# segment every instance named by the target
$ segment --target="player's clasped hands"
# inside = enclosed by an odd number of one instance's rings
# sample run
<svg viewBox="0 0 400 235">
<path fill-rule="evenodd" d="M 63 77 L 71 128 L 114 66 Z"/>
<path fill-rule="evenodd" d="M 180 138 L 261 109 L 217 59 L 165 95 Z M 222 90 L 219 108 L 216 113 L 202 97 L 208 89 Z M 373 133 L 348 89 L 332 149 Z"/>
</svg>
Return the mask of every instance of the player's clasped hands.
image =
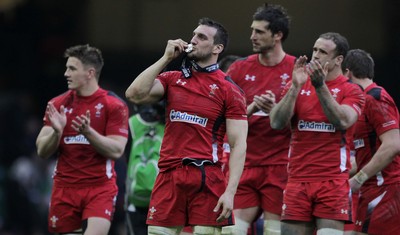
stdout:
<svg viewBox="0 0 400 235">
<path fill-rule="evenodd" d="M 254 96 L 253 100 L 257 108 L 257 109 L 261 110 L 266 113 L 269 113 L 276 103 L 275 95 L 272 91 L 268 90 L 267 90 L 265 94 L 259 95 L 260 96 L 256 95 Z"/>
<path fill-rule="evenodd" d="M 318 60 L 313 60 L 308 63 L 307 62 L 307 56 L 300 56 L 296 61 L 293 72 L 292 77 L 292 82 L 294 86 L 300 88 L 307 80 L 309 75 L 310 77 L 313 87 L 317 88 L 321 87 L 325 82 L 326 76 L 328 69 L 328 64 L 330 63 L 326 62 L 323 67 Z"/>
</svg>

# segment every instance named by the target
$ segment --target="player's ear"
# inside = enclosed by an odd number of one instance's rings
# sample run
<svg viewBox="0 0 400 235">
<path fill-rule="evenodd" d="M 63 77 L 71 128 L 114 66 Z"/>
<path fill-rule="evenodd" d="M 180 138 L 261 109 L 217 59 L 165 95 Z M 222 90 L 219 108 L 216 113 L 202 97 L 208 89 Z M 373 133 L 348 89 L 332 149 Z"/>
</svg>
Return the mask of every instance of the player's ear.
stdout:
<svg viewBox="0 0 400 235">
<path fill-rule="evenodd" d="M 224 48 L 223 44 L 216 44 L 218 45 L 214 45 L 214 48 L 213 53 L 219 54 L 222 53 L 222 52 Z"/>
</svg>

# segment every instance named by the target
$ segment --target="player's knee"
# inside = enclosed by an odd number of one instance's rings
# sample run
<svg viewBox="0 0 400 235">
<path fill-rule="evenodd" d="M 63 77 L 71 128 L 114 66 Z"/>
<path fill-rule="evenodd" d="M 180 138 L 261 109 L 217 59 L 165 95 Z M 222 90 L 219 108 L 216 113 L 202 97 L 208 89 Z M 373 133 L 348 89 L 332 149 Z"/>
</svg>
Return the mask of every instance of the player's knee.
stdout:
<svg viewBox="0 0 400 235">
<path fill-rule="evenodd" d="M 236 217 L 235 220 L 235 225 L 230 226 L 226 226 L 222 228 L 222 235 L 246 235 L 249 227 L 250 227 L 250 224 L 247 222 Z"/>
<path fill-rule="evenodd" d="M 196 235 L 221 235 L 221 229 L 220 227 L 206 226 L 202 226 L 196 225 L 198 226 L 194 226 L 193 230 L 193 234 Z"/>
<path fill-rule="evenodd" d="M 264 220 L 264 234 L 273 235 L 280 235 L 281 233 L 281 224 L 279 220 Z"/>
<path fill-rule="evenodd" d="M 149 227 L 148 225 L 148 235 L 176 235 L 180 233 L 181 227 L 168 227 L 154 226 L 150 225 Z"/>
<path fill-rule="evenodd" d="M 317 235 L 342 235 L 343 233 L 343 231 L 341 230 L 330 228 L 322 228 L 317 230 Z"/>
</svg>

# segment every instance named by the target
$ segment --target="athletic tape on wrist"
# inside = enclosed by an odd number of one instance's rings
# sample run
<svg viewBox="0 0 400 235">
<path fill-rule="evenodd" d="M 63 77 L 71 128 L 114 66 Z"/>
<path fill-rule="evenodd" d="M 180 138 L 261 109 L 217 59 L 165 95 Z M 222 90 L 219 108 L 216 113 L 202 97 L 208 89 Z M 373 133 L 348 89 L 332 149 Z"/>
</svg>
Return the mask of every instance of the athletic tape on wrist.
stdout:
<svg viewBox="0 0 400 235">
<path fill-rule="evenodd" d="M 369 175 L 365 174 L 361 169 L 354 177 L 354 180 L 358 182 L 358 183 L 362 185 L 365 181 L 367 181 L 369 177 L 367 176 Z"/>
</svg>

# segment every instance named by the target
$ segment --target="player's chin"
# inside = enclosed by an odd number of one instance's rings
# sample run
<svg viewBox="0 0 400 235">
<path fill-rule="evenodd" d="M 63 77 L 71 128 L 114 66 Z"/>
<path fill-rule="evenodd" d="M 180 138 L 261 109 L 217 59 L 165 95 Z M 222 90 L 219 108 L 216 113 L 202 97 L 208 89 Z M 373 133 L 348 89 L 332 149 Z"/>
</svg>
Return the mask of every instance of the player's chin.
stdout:
<svg viewBox="0 0 400 235">
<path fill-rule="evenodd" d="M 253 44 L 253 52 L 256 53 L 261 53 L 260 47 L 256 45 Z"/>
<path fill-rule="evenodd" d="M 68 83 L 68 88 L 69 90 L 73 90 L 77 87 L 72 84 Z"/>
</svg>

